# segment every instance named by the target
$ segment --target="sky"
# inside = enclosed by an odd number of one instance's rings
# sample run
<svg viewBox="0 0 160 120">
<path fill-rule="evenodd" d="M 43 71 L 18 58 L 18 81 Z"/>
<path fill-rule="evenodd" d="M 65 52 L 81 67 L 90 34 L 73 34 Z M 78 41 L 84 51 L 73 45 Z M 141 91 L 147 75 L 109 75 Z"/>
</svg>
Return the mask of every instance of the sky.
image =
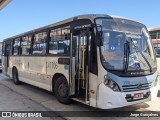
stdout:
<svg viewBox="0 0 160 120">
<path fill-rule="evenodd" d="M 2 10 L 0 12 L 0 41 L 3 41 L 3 39 L 22 33 L 41 27 L 60 21 L 79 15 L 86 14 L 103 14 L 120 16 L 132 19 L 140 22 L 146 25 L 148 28 L 160 26 L 160 0 L 12 0 L 12 2 Z"/>
</svg>

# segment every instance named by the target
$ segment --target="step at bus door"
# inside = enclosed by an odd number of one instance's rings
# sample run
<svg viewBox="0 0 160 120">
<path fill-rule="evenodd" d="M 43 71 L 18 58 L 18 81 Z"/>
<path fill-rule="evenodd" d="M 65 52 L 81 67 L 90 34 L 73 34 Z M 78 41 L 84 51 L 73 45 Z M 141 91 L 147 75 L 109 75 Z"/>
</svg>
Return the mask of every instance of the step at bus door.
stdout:
<svg viewBox="0 0 160 120">
<path fill-rule="evenodd" d="M 74 68 L 74 71 L 72 71 L 74 78 L 75 82 L 74 81 L 75 87 L 75 94 L 77 98 L 86 102 L 86 104 L 89 100 L 89 94 L 88 96 L 89 86 L 89 74 L 88 70 L 89 52 L 89 30 L 79 30 L 72 34 L 72 68 Z"/>
</svg>

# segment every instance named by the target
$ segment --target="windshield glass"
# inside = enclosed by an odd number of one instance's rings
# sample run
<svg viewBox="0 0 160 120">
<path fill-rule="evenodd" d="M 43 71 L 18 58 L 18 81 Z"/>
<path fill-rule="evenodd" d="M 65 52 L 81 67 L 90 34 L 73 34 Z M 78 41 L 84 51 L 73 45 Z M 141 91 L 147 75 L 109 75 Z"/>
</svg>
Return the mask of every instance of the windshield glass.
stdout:
<svg viewBox="0 0 160 120">
<path fill-rule="evenodd" d="M 124 63 L 125 52 L 126 50 L 124 46 L 127 40 L 128 43 L 129 41 L 129 48 L 128 50 L 129 52 L 128 71 L 141 70 L 149 70 L 150 68 L 149 66 L 153 67 L 152 68 L 156 67 L 154 52 L 151 43 L 149 35 L 147 30 L 145 26 L 144 25 L 137 22 L 132 21 L 124 19 L 114 18 L 116 19 L 110 18 L 105 18 L 101 19 L 96 19 L 96 24 L 102 26 L 103 36 L 103 46 L 101 46 L 101 56 L 103 65 L 108 69 L 115 70 L 124 70 L 124 66 L 125 62 Z M 99 27 L 96 28 L 100 31 Z"/>
</svg>

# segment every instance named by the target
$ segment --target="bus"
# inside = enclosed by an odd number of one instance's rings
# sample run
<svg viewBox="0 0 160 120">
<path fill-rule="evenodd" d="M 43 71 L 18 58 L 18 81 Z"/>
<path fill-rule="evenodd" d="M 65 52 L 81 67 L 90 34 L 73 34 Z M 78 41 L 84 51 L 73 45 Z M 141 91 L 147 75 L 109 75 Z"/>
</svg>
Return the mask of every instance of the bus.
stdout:
<svg viewBox="0 0 160 120">
<path fill-rule="evenodd" d="M 158 74 L 160 77 L 160 61 L 159 63 L 160 59 L 160 27 L 155 27 L 157 28 L 152 28 L 148 29 L 150 34 L 153 45 L 155 50 L 157 62 L 157 66 L 159 74 Z"/>
<path fill-rule="evenodd" d="M 148 101 L 156 99 L 158 91 L 158 82 L 156 61 L 154 51 L 151 43 L 149 34 L 146 27 L 141 23 L 125 18 L 114 16 L 99 14 L 89 14 L 87 15 L 81 15 L 43 27 L 21 34 L 8 38 L 3 40 L 3 48 L 2 67 L 3 73 L 13 79 L 13 81 L 16 85 L 24 82 L 43 89 L 53 92 L 60 103 L 66 104 L 70 104 L 72 100 L 77 101 L 96 108 L 107 109 L 117 108 L 130 105 Z"/>
</svg>

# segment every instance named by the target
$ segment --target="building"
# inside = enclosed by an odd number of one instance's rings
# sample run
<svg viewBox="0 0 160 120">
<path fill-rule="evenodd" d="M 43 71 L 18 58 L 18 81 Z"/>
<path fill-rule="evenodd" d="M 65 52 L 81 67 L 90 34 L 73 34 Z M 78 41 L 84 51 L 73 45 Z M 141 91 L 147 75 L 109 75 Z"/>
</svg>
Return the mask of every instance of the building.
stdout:
<svg viewBox="0 0 160 120">
<path fill-rule="evenodd" d="M 1 10 L 11 2 L 13 0 L 0 0 L 0 10 Z"/>
</svg>

